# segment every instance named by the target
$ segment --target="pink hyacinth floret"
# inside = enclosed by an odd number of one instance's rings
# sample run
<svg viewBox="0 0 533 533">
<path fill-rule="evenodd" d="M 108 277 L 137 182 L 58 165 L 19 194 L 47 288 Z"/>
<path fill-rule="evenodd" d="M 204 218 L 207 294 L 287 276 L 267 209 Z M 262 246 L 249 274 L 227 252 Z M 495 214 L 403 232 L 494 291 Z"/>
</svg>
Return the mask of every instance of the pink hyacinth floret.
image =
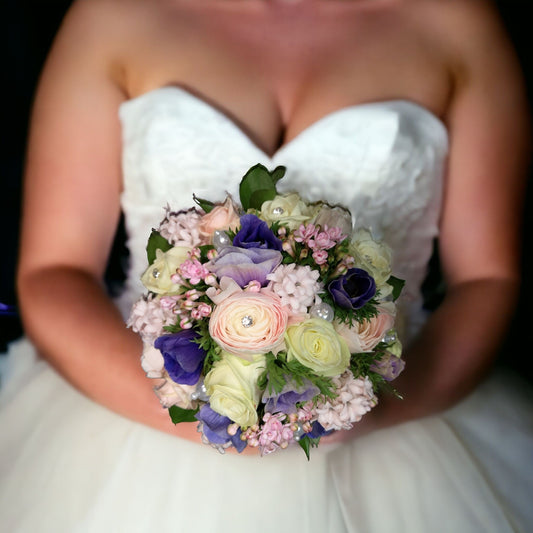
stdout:
<svg viewBox="0 0 533 533">
<path fill-rule="evenodd" d="M 281 298 L 282 305 L 287 306 L 292 314 L 306 313 L 309 306 L 313 305 L 316 295 L 322 290 L 322 286 L 318 279 L 320 275 L 318 271 L 312 269 L 308 266 L 301 266 L 293 263 L 288 265 L 281 265 L 273 272 L 266 277 L 270 282 L 268 287 Z"/>
<path fill-rule="evenodd" d="M 173 306 L 168 306 L 168 300 L 165 300 L 166 304 L 162 305 L 159 299 L 151 296 L 147 296 L 139 300 L 134 304 L 129 318 L 126 324 L 134 331 L 139 334 L 145 343 L 153 344 L 156 338 L 163 334 L 163 327 L 174 324 L 176 317 Z"/>
<path fill-rule="evenodd" d="M 194 208 L 187 211 L 173 212 L 167 207 L 167 213 L 165 218 L 159 226 L 159 233 L 172 244 L 175 246 L 194 247 L 204 243 L 200 235 L 198 228 L 201 216 Z"/>
<path fill-rule="evenodd" d="M 316 413 L 318 416 L 318 422 L 327 430 L 332 430 L 351 429 L 354 423 L 358 421 L 377 404 L 377 398 L 373 392 L 372 385 L 368 377 L 355 379 L 351 371 L 347 371 L 340 376 L 332 379 L 336 389 L 337 398 L 332 399 L 330 398 L 316 405 Z"/>
</svg>

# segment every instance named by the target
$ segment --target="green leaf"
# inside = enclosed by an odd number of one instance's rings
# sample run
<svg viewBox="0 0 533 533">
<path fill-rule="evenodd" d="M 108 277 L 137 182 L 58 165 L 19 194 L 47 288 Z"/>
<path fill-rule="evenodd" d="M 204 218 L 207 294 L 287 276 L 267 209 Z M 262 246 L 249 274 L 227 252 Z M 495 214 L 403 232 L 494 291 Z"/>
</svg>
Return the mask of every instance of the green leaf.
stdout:
<svg viewBox="0 0 533 533">
<path fill-rule="evenodd" d="M 151 234 L 148 240 L 147 247 L 146 247 L 148 262 L 150 266 L 156 258 L 156 250 L 159 249 L 165 252 L 172 248 L 172 244 L 162 237 L 158 231 L 152 230 Z"/>
<path fill-rule="evenodd" d="M 262 206 L 256 203 L 259 199 L 261 195 L 257 197 L 255 203 L 252 199 L 253 195 L 258 191 L 271 191 L 267 194 L 273 194 L 270 199 L 276 195 L 276 189 L 275 184 L 279 177 L 281 170 L 275 169 L 273 173 L 269 172 L 267 168 L 261 164 L 257 164 L 250 168 L 242 179 L 239 188 L 240 201 L 243 208 L 246 212 L 250 208 L 258 209 Z M 272 176 L 275 172 L 276 179 Z"/>
<path fill-rule="evenodd" d="M 196 204 L 206 213 L 208 213 L 215 207 L 214 203 L 208 200 L 200 198 L 193 194 L 193 199 Z"/>
<path fill-rule="evenodd" d="M 305 435 L 298 440 L 298 443 L 300 446 L 304 451 L 308 461 L 310 460 L 310 442 L 309 440 Z"/>
<path fill-rule="evenodd" d="M 283 178 L 286 172 L 286 167 L 284 166 L 277 166 L 271 173 L 272 179 L 274 183 L 276 183 L 281 179 Z"/>
<path fill-rule="evenodd" d="M 398 297 L 399 297 L 405 284 L 405 280 L 400 279 L 393 276 L 390 276 L 388 280 L 387 279 L 387 283 L 393 287 L 392 295 L 393 297 L 393 301 L 396 301 Z"/>
<path fill-rule="evenodd" d="M 320 437 L 316 438 L 311 438 L 306 435 L 304 435 L 297 441 L 300 446 L 304 451 L 306 455 L 308 462 L 310 459 L 310 448 L 313 447 L 318 447 L 320 441 Z"/>
<path fill-rule="evenodd" d="M 263 189 L 254 191 L 251 195 L 249 200 L 251 208 L 259 210 L 265 201 L 269 201 L 274 199 L 277 193 L 275 188 L 271 189 Z"/>
<path fill-rule="evenodd" d="M 184 409 L 174 405 L 168 409 L 171 419 L 174 424 L 177 424 L 181 422 L 196 422 L 197 420 L 195 417 L 196 413 L 198 413 L 199 409 Z"/>
</svg>

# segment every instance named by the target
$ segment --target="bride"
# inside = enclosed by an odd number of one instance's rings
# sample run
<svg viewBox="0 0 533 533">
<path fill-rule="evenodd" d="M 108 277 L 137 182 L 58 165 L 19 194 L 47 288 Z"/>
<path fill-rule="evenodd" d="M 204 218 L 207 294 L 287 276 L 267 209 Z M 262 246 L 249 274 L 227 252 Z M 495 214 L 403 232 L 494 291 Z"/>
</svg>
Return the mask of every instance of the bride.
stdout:
<svg viewBox="0 0 533 533">
<path fill-rule="evenodd" d="M 519 287 L 519 227 L 528 141 L 525 97 L 515 57 L 488 0 L 155 0 L 77 0 L 67 15 L 43 71 L 34 107 L 26 171 L 23 229 L 18 284 L 27 339 L 13 345 L 0 398 L 0 526 L 7 531 L 250 531 L 372 532 L 525 531 L 533 525 L 531 506 L 531 404 L 517 382 L 501 375 L 480 386 L 509 322 Z M 147 234 L 162 218 L 167 201 L 175 210 L 191 206 L 192 193 L 221 199 L 225 191 L 233 192 L 245 171 L 257 163 L 288 166 L 284 187 L 349 207 L 360 224 L 370 226 L 394 248 L 395 271 L 407 281 L 403 304 L 406 320 L 407 368 L 396 383 L 405 400 L 386 398 L 350 432 L 327 438 L 308 463 L 298 449 L 268 456 L 220 454 L 201 444 L 194 424 L 171 425 L 140 365 L 141 341 L 123 322 L 131 303 L 139 296 Z M 125 292 L 116 303 L 104 291 L 102 276 L 121 209 L 125 213 L 131 257 Z M 444 302 L 427 321 L 421 309 L 420 286 L 436 235 L 448 289 Z"/>
</svg>

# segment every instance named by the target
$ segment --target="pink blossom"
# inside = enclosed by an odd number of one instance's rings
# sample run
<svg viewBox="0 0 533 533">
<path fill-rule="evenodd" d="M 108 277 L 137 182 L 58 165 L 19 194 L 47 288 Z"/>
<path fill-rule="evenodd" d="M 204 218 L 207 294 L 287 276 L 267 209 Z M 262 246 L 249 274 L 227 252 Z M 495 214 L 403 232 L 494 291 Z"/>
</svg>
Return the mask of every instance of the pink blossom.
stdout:
<svg viewBox="0 0 533 533">
<path fill-rule="evenodd" d="M 261 284 L 260 282 L 256 280 L 253 280 L 249 282 L 245 288 L 246 291 L 253 292 L 260 292 L 261 288 Z"/>
<path fill-rule="evenodd" d="M 267 287 L 280 297 L 283 305 L 287 306 L 292 314 L 299 314 L 306 313 L 308 307 L 312 305 L 316 296 L 322 289 L 322 284 L 318 282 L 319 272 L 308 266 L 301 266 L 293 263 L 288 265 L 281 265 L 273 272 L 266 276 L 270 283 Z"/>
<path fill-rule="evenodd" d="M 302 224 L 294 233 L 294 238 L 296 242 L 300 242 L 307 243 L 315 236 L 318 230 L 316 228 L 314 224 L 309 224 L 306 226 Z"/>
<path fill-rule="evenodd" d="M 180 246 L 193 247 L 202 244 L 206 244 L 199 231 L 199 226 L 201 215 L 193 208 L 187 211 L 172 212 L 167 207 L 167 213 L 165 218 L 159 226 L 159 231 L 162 236 L 175 246 Z"/>
<path fill-rule="evenodd" d="M 274 452 L 279 448 L 286 448 L 294 439 L 294 432 L 291 428 L 291 423 L 287 416 L 283 413 L 275 413 L 277 414 L 266 413 L 263 418 L 264 423 L 259 433 L 259 445 L 261 449 L 261 454 L 264 455 Z"/>
<path fill-rule="evenodd" d="M 331 228 L 326 228 L 325 230 L 328 234 L 331 240 L 336 242 L 336 243 L 340 242 L 346 238 L 347 236 L 342 233 L 342 229 L 339 227 L 333 227 Z"/>
<path fill-rule="evenodd" d="M 331 248 L 335 246 L 336 242 L 331 239 L 329 235 L 326 231 L 322 231 L 317 233 L 314 239 L 309 240 L 308 245 L 311 249 L 326 250 Z"/>
<path fill-rule="evenodd" d="M 174 296 L 164 296 L 160 298 L 160 304 L 163 309 L 167 309 L 174 310 L 181 296 L 177 295 L 172 295 Z"/>
<path fill-rule="evenodd" d="M 194 285 L 198 284 L 203 279 L 210 274 L 210 273 L 201 262 L 196 259 L 191 259 L 183 262 L 178 268 L 178 272 L 183 278 L 188 279 L 191 284 Z"/>
<path fill-rule="evenodd" d="M 360 420 L 364 414 L 371 410 L 377 403 L 377 399 L 373 392 L 372 385 L 368 377 L 355 379 L 351 371 L 347 371 L 340 376 L 333 379 L 333 383 L 336 387 L 337 397 L 325 399 L 317 404 L 316 408 L 316 412 L 318 416 L 318 422 L 327 430 L 352 429 L 353 423 Z"/>
<path fill-rule="evenodd" d="M 327 263 L 328 256 L 328 252 L 325 250 L 317 250 L 313 252 L 312 256 L 314 260 L 317 265 L 323 265 Z"/>
<path fill-rule="evenodd" d="M 163 332 L 164 327 L 175 323 L 176 317 L 173 308 L 161 305 L 161 300 L 156 297 L 148 296 L 139 300 L 134 304 L 129 318 L 126 324 L 134 331 L 139 334 L 145 343 L 152 344 Z"/>
</svg>

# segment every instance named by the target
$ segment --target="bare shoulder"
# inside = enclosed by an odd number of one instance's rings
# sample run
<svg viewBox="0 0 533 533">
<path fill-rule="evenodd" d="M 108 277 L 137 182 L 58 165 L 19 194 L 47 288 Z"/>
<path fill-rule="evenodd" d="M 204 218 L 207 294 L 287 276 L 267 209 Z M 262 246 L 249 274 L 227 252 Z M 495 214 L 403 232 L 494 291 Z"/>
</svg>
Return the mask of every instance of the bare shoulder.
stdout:
<svg viewBox="0 0 533 533">
<path fill-rule="evenodd" d="M 422 10 L 428 29 L 438 39 L 458 68 L 469 70 L 481 68 L 485 65 L 498 62 L 512 60 L 514 53 L 511 43 L 497 9 L 491 0 L 425 0 Z"/>
<path fill-rule="evenodd" d="M 103 70 L 120 86 L 124 86 L 123 73 L 135 44 L 142 40 L 147 27 L 151 26 L 150 19 L 154 19 L 152 3 L 139 0 L 75 0 L 66 14 L 55 40 L 49 62 L 84 63 L 89 70 Z"/>
</svg>

